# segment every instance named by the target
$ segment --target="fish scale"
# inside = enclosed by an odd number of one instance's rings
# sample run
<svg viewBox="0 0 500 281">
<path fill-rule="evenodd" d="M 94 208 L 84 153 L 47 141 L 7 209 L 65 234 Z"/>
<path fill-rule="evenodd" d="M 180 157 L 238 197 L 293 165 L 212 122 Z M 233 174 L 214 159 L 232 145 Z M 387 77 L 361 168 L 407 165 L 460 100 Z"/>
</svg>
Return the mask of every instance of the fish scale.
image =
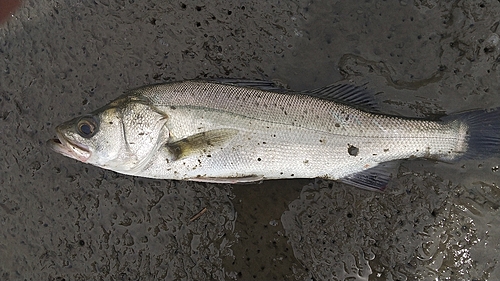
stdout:
<svg viewBox="0 0 500 281">
<path fill-rule="evenodd" d="M 202 155 L 177 165 L 176 170 L 185 172 L 178 175 L 179 179 L 186 178 L 235 178 L 244 170 L 249 175 L 266 175 L 266 178 L 303 177 L 307 178 L 320 176 L 331 179 L 338 179 L 374 166 L 378 163 L 412 156 L 419 157 L 441 153 L 461 146 L 457 123 L 441 124 L 429 121 L 403 119 L 363 112 L 351 107 L 299 94 L 280 94 L 254 89 L 240 88 L 230 85 L 212 84 L 192 82 L 170 84 L 166 87 L 162 85 L 144 88 L 137 91 L 171 119 L 167 124 L 172 135 L 181 138 L 207 130 L 213 130 L 219 128 L 233 128 L 241 131 L 242 137 L 236 138 L 227 143 L 223 151 L 218 152 L 216 157 L 207 158 Z M 349 144 L 359 148 L 359 155 L 353 156 L 348 153 Z M 150 174 L 164 174 L 160 164 Z M 422 138 L 422 131 L 426 132 L 429 136 Z M 314 116 L 307 115 L 307 108 Z M 196 120 L 191 123 L 184 120 Z M 202 164 L 197 163 L 201 158 Z"/>
</svg>

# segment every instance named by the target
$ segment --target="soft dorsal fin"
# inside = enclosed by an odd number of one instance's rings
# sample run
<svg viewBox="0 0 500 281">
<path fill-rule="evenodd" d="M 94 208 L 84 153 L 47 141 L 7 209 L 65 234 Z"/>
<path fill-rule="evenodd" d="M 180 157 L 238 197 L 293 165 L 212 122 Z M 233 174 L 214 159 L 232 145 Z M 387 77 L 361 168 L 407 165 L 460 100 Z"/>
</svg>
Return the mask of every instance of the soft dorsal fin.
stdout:
<svg viewBox="0 0 500 281">
<path fill-rule="evenodd" d="M 372 112 L 378 112 L 378 108 L 377 103 L 373 96 L 371 92 L 367 90 L 365 86 L 356 86 L 348 84 L 334 84 L 313 90 L 311 90 L 302 92 L 303 94 L 324 99 L 362 108 Z"/>
<path fill-rule="evenodd" d="M 231 139 L 239 132 L 235 129 L 217 129 L 204 132 L 189 136 L 185 138 L 169 143 L 165 144 L 166 147 L 173 156 L 174 160 L 177 160 L 198 152 L 203 151 L 207 152 L 215 147 L 219 147 Z"/>
</svg>

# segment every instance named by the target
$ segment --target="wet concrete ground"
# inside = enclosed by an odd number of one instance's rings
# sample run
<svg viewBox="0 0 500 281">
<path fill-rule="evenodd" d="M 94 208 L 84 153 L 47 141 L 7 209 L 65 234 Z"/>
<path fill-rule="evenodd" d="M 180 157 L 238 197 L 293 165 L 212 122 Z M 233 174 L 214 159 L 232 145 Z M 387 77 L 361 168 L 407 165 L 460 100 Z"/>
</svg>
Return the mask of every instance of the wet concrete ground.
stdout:
<svg viewBox="0 0 500 281">
<path fill-rule="evenodd" d="M 272 280 L 496 280 L 500 278 L 500 195 L 498 167 L 500 157 L 448 164 L 423 160 L 403 161 L 396 177 L 384 193 L 375 193 L 332 182 L 313 180 L 269 181 L 259 185 L 216 185 L 144 179 L 121 175 L 70 160 L 47 149 L 45 141 L 55 136 L 54 127 L 63 121 L 100 107 L 128 89 L 147 84 L 186 79 L 221 77 L 274 80 L 295 90 L 312 89 L 341 80 L 369 84 L 384 112 L 409 116 L 428 116 L 480 108 L 500 107 L 499 57 L 498 2 L 468 1 L 249 1 L 182 2 L 178 1 L 28 1 L 0 30 L 0 121 L 1 125 L 0 176 L 0 275 L 2 280 Z M 207 211 L 193 222 L 189 220 L 205 207 Z"/>
</svg>

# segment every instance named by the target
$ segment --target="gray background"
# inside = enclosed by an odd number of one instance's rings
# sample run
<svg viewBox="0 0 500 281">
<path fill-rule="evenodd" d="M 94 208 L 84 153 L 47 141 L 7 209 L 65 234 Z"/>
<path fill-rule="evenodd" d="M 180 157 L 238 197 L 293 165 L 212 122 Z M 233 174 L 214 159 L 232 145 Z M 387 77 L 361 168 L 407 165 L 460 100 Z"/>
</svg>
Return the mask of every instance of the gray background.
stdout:
<svg viewBox="0 0 500 281">
<path fill-rule="evenodd" d="M 0 280 L 150 280 L 154 279 L 215 280 L 500 280 L 500 191 L 497 158 L 448 164 L 422 160 L 404 161 L 386 193 L 369 192 L 334 182 L 314 180 L 269 181 L 259 185 L 217 185 L 143 179 L 117 174 L 74 161 L 48 150 L 44 143 L 55 135 L 54 126 L 75 116 L 99 108 L 128 89 L 151 83 L 197 78 L 224 77 L 272 80 L 296 90 L 312 89 L 341 80 L 368 84 L 387 113 L 411 116 L 427 116 L 479 108 L 500 107 L 498 28 L 499 1 L 445 1 L 429 0 L 403 1 L 107 1 L 27 1 L 6 24 L 0 26 Z M 205 207 L 208 211 L 193 223 L 188 220 Z"/>
</svg>

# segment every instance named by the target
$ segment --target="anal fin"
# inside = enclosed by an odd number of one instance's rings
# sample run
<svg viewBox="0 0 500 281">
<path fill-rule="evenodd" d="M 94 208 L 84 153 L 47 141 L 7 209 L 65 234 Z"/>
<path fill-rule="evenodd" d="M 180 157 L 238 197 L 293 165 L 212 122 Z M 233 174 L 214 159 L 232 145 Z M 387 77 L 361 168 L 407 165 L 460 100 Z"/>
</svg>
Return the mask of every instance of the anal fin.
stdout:
<svg viewBox="0 0 500 281">
<path fill-rule="evenodd" d="M 374 167 L 348 176 L 338 180 L 344 183 L 358 187 L 363 189 L 379 191 L 383 191 L 387 186 L 390 180 L 395 173 L 396 169 L 399 165 L 399 161 L 392 161 L 388 162 L 384 162 Z"/>
</svg>

